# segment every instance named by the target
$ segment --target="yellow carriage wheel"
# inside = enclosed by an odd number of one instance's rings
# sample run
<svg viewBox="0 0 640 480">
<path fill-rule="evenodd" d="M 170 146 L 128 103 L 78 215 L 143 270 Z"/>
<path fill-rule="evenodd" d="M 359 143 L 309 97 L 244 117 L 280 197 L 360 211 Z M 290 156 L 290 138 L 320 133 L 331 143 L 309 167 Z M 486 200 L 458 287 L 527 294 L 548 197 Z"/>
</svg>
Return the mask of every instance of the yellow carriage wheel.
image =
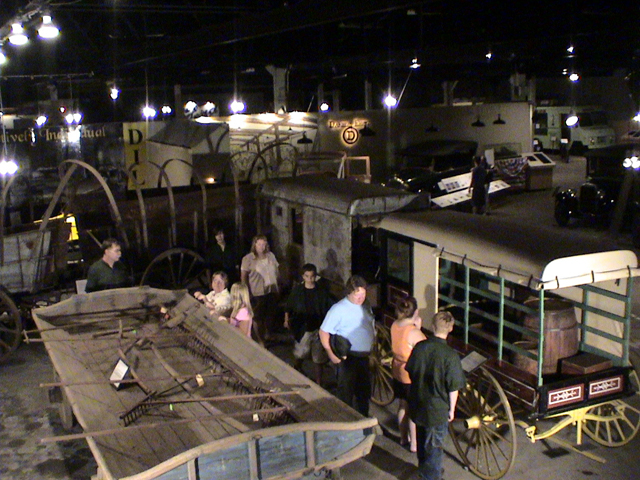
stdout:
<svg viewBox="0 0 640 480">
<path fill-rule="evenodd" d="M 516 437 L 514 417 L 506 394 L 496 379 L 482 366 L 472 375 L 468 377 L 466 389 L 460 390 L 455 419 L 448 426 L 455 447 L 462 460 L 474 474 L 486 480 L 495 480 L 504 476 L 509 470 L 515 459 L 516 453 Z"/>
<path fill-rule="evenodd" d="M 393 357 L 393 353 L 391 347 L 390 329 L 382 324 L 376 323 L 376 337 L 370 357 L 370 365 L 372 388 L 371 401 L 377 405 L 382 406 L 388 405 L 394 400 L 395 396 L 393 389 L 393 380 L 391 368 L 391 364 Z"/>
<path fill-rule="evenodd" d="M 585 434 L 596 442 L 604 446 L 611 447 L 618 447 L 629 443 L 636 435 L 640 427 L 640 411 L 620 399 L 597 405 L 587 411 L 584 421 L 583 430 Z"/>
</svg>

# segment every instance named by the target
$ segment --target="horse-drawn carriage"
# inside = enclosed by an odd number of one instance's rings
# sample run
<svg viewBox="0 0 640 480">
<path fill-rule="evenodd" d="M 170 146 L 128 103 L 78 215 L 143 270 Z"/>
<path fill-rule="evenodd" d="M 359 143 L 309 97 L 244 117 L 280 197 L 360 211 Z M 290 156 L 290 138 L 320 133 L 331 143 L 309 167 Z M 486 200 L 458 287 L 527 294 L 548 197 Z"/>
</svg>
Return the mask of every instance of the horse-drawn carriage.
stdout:
<svg viewBox="0 0 640 480">
<path fill-rule="evenodd" d="M 471 216 L 454 212 L 426 212 L 418 214 L 396 214 L 385 217 L 376 227 L 382 260 L 380 278 L 384 304 L 391 306 L 403 294 L 415 295 L 426 319 L 439 309 L 450 309 L 458 321 L 449 343 L 469 362 L 467 387 L 459 396 L 457 418 L 450 426 L 453 443 L 462 460 L 475 474 L 485 479 L 498 479 L 508 472 L 516 456 L 516 426 L 522 426 L 531 442 L 549 438 L 570 425 L 576 426 L 576 445 L 582 444 L 584 434 L 597 443 L 609 447 L 623 446 L 636 435 L 640 426 L 640 412 L 624 400 L 638 390 L 637 376 L 630 362 L 631 302 L 633 279 L 640 274 L 636 256 L 632 251 L 614 249 L 609 245 L 568 236 L 491 217 Z M 558 421 L 544 430 L 539 421 L 552 419 Z M 563 441 L 563 447 L 595 457 Z"/>
<path fill-rule="evenodd" d="M 81 278 L 90 264 L 101 256 L 100 242 L 108 237 L 116 237 L 125 250 L 124 258 L 135 284 L 174 289 L 206 285 L 204 255 L 213 221 L 232 223 L 242 226 L 253 214 L 253 186 L 235 184 L 213 189 L 207 187 L 200 175 L 182 160 L 174 160 L 192 171 L 194 187 L 175 189 L 166 170 L 170 162 L 158 167 L 158 188 L 143 190 L 136 180 L 136 165 L 130 169 L 128 178 L 134 187 L 131 192 L 114 191 L 113 186 L 97 169 L 85 162 L 77 160 L 66 160 L 60 164 L 60 179 L 40 219 L 23 224 L 19 222 L 5 229 L 5 215 L 0 215 L 0 360 L 7 359 L 20 342 L 25 316 L 30 307 L 56 302 L 67 294 L 75 293 L 75 280 Z M 6 212 L 5 206 L 12 186 L 20 183 L 20 176 L 15 176 L 3 185 L 1 211 Z M 80 250 L 73 273 L 68 271 L 68 254 L 74 248 Z M 77 186 L 79 182 L 92 183 L 95 187 L 89 193 L 79 194 Z M 70 238 L 71 222 L 73 223 L 74 235 Z"/>
<path fill-rule="evenodd" d="M 354 205 L 393 204 L 368 186 L 301 178 L 267 182 L 260 191 L 271 208 L 271 231 L 276 247 L 291 254 L 287 257 L 317 264 L 320 271 L 345 278 L 353 272 L 366 275 L 372 285 L 368 296 L 378 314 L 377 340 L 371 360 L 373 401 L 384 406 L 394 400 L 388 327 L 393 320 L 395 301 L 405 295 L 415 296 L 423 319 L 429 319 L 438 309 L 450 309 L 458 321 L 449 343 L 465 356 L 468 367 L 468 387 L 459 396 L 457 420 L 450 425 L 453 442 L 464 463 L 479 477 L 496 480 L 508 472 L 516 456 L 515 426 L 522 426 L 532 442 L 552 437 L 567 426 L 576 425 L 578 446 L 584 435 L 605 446 L 621 446 L 629 442 L 640 428 L 640 412 L 623 400 L 638 390 L 637 377 L 630 361 L 631 303 L 633 279 L 640 274 L 637 258 L 633 251 L 619 250 L 609 244 L 495 218 L 444 211 L 427 211 L 414 213 L 358 212 Z M 552 427 L 542 430 L 540 420 L 559 420 Z M 346 199 L 345 188 L 352 192 L 351 204 Z M 341 260 L 332 270 L 330 261 Z M 580 451 L 566 442 L 564 447 Z"/>
</svg>

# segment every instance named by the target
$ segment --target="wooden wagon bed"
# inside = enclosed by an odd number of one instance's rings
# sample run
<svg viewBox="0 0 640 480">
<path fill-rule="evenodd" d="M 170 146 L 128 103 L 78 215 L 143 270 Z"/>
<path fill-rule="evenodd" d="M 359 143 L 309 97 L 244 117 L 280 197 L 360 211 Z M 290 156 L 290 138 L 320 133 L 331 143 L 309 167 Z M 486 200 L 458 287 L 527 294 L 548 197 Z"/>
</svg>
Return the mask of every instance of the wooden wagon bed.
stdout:
<svg viewBox="0 0 640 480">
<path fill-rule="evenodd" d="M 33 310 L 33 315 L 63 390 L 85 434 L 43 440 L 86 437 L 98 465 L 98 479 L 109 479 L 213 479 L 296 478 L 326 469 L 334 469 L 369 453 L 378 428 L 376 420 L 363 417 L 228 324 L 209 321 L 206 308 L 185 291 L 170 291 L 139 287 L 78 295 L 55 305 Z"/>
</svg>

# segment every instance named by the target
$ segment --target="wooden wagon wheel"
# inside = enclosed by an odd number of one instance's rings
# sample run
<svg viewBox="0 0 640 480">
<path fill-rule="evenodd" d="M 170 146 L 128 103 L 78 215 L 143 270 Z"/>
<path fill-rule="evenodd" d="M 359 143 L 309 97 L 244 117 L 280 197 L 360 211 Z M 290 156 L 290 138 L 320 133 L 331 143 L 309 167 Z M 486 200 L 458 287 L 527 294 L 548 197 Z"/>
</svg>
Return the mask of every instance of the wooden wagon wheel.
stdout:
<svg viewBox="0 0 640 480">
<path fill-rule="evenodd" d="M 158 255 L 153 259 L 145 270 L 141 280 L 140 285 L 146 285 L 157 288 L 161 288 L 174 290 L 183 289 L 191 287 L 204 287 L 208 285 L 205 264 L 203 257 L 194 251 L 184 248 L 171 248 Z"/>
<path fill-rule="evenodd" d="M 462 460 L 473 473 L 486 480 L 495 480 L 504 476 L 509 470 L 516 456 L 516 437 L 514 417 L 507 397 L 497 380 L 482 366 L 474 375 L 469 377 L 466 388 L 460 391 L 455 420 L 449 424 L 449 430 L 455 447 Z"/>
<path fill-rule="evenodd" d="M 376 336 L 370 357 L 370 364 L 372 387 L 371 401 L 377 405 L 382 406 L 388 405 L 394 400 L 393 381 L 391 368 L 391 364 L 393 357 L 393 353 L 391 347 L 391 340 L 389 328 L 381 324 L 376 323 Z"/>
<path fill-rule="evenodd" d="M 604 446 L 611 447 L 618 447 L 629 443 L 636 435 L 640 427 L 640 411 L 620 399 L 598 405 L 588 410 L 585 416 L 583 428 L 584 433 L 596 442 Z"/>
<path fill-rule="evenodd" d="M 6 361 L 14 350 L 19 346 L 21 340 L 22 322 L 21 316 L 19 310 L 9 295 L 4 290 L 0 289 L 0 362 Z"/>
</svg>

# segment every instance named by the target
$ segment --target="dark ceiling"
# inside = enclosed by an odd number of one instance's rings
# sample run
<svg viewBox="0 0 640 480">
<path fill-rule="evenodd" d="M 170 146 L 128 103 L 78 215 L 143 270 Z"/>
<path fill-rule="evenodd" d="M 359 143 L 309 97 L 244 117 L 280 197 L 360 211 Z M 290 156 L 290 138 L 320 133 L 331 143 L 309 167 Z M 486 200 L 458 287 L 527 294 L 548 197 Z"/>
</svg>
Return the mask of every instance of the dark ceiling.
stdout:
<svg viewBox="0 0 640 480">
<path fill-rule="evenodd" d="M 619 70 L 629 75 L 640 69 L 637 52 L 640 48 L 640 3 L 634 2 L 578 1 L 477 1 L 301 0 L 281 1 L 257 0 L 182 0 L 157 2 L 110 0 L 31 1 L 1 0 L 0 25 L 8 25 L 15 16 L 47 3 L 62 35 L 54 41 L 33 40 L 25 47 L 4 46 L 9 62 L 1 68 L 4 103 L 9 108 L 48 99 L 54 85 L 60 98 L 77 98 L 94 112 L 95 120 L 134 120 L 133 108 L 137 112 L 147 96 L 152 103 L 173 102 L 174 85 L 181 84 L 184 99 L 206 97 L 221 104 L 233 96 L 234 86 L 253 111 L 271 110 L 273 83 L 265 65 L 289 67 L 289 109 L 315 110 L 317 86 L 322 83 L 326 92 L 340 90 L 342 109 L 364 109 L 364 82 L 371 82 L 374 99 L 390 87 L 397 93 L 406 86 L 405 106 L 422 106 L 442 101 L 442 80 L 458 80 L 457 94 L 470 98 L 505 100 L 510 74 L 517 72 L 536 77 L 560 77 L 564 68 L 577 71 L 583 78 L 610 75 Z M 108 97 L 108 83 L 115 81 L 123 92 L 115 108 Z M 413 57 L 417 57 L 422 67 L 411 72 L 408 67 Z M 572 43 L 577 51 L 571 58 L 565 49 Z M 493 55 L 490 61 L 484 55 L 490 50 Z"/>
</svg>

